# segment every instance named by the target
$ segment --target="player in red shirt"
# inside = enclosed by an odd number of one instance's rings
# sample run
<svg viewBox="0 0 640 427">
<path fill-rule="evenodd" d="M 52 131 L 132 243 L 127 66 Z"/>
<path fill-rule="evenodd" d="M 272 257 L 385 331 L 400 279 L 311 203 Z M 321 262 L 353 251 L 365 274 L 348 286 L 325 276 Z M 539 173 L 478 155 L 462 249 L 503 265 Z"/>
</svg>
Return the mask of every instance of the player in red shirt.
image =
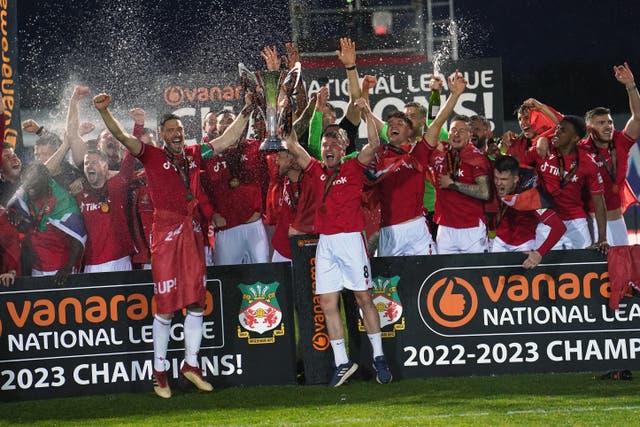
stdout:
<svg viewBox="0 0 640 427">
<path fill-rule="evenodd" d="M 22 249 L 27 251 L 32 260 L 31 276 L 46 276 L 53 275 L 55 284 L 62 285 L 79 264 L 87 237 L 84 223 L 76 202 L 74 198 L 51 178 L 49 171 L 45 165 L 38 163 L 32 163 L 25 173 L 22 185 L 23 189 L 19 190 L 9 207 L 15 210 L 15 223 L 19 231 L 25 234 L 22 244 Z"/>
<path fill-rule="evenodd" d="M 560 113 L 556 112 L 553 108 L 533 98 L 528 98 L 515 112 L 521 132 L 523 133 L 517 135 L 512 131 L 505 132 L 500 140 L 500 148 L 503 153 L 517 158 L 521 165 L 531 165 L 536 161 L 531 156 L 531 148 L 536 146 L 538 139 L 542 136 L 550 136 L 552 130 L 562 117 Z"/>
<path fill-rule="evenodd" d="M 565 232 L 566 228 L 562 221 L 553 210 L 548 207 L 549 203 L 539 189 L 534 187 L 536 179 L 534 171 L 530 169 L 520 170 L 518 160 L 514 157 L 506 155 L 498 158 L 494 166 L 494 182 L 497 195 L 500 201 L 496 222 L 496 235 L 492 244 L 492 252 L 523 252 L 527 254 L 523 267 L 529 269 L 533 268 L 539 264 L 543 256 L 552 248 Z M 536 230 L 539 223 L 543 223 L 549 227 L 551 231 L 542 244 L 536 244 Z M 528 204 L 523 202 L 522 207 L 506 199 L 510 196 L 525 198 L 525 192 L 529 192 Z M 521 183 L 521 173 L 525 179 Z"/>
<path fill-rule="evenodd" d="M 564 222 L 567 230 L 554 249 L 584 249 L 592 245 L 592 238 L 589 230 L 583 197 L 586 193 L 590 194 L 595 207 L 596 220 L 600 231 L 594 247 L 606 254 L 609 248 L 606 238 L 605 228 L 606 220 L 606 208 L 603 195 L 604 189 L 603 181 L 593 157 L 587 150 L 576 146 L 580 139 L 586 132 L 586 125 L 580 117 L 566 115 L 557 126 L 550 147 L 549 140 L 545 137 L 540 138 L 534 151 L 536 158 L 536 169 L 546 192 L 551 194 L 556 205 L 556 212 Z"/>
<path fill-rule="evenodd" d="M 439 224 L 436 240 L 439 254 L 483 252 L 487 250 L 487 234 L 485 222 L 484 204 L 490 197 L 490 184 L 489 180 L 490 166 L 486 155 L 471 143 L 470 120 L 465 116 L 456 116 L 451 120 L 448 143 L 441 142 L 436 146 L 436 141 L 426 141 L 431 150 L 429 162 L 439 183 L 437 188 L 434 220 Z M 461 93 L 467 85 L 464 79 L 456 72 L 455 80 L 450 83 L 450 87 L 456 88 Z"/>
<path fill-rule="evenodd" d="M 306 178 L 312 181 L 310 197 L 314 197 L 319 205 L 315 213 L 314 228 L 320 234 L 316 256 L 316 292 L 319 296 L 332 346 L 336 368 L 330 386 L 336 387 L 342 385 L 359 367 L 347 357 L 344 339 L 344 332 L 339 306 L 340 292 L 345 288 L 352 291 L 363 314 L 364 323 L 373 349 L 374 365 L 377 372 L 376 378 L 379 383 L 389 383 L 393 378 L 383 355 L 379 315 L 372 301 L 371 292 L 370 268 L 365 241 L 362 232 L 365 226 L 361 201 L 361 197 L 366 178 L 364 172 L 367 166 L 373 159 L 379 145 L 379 139 L 371 112 L 365 100 L 361 98 L 356 101 L 357 106 L 367 118 L 368 144 L 363 147 L 357 157 L 343 162 L 347 143 L 340 133 L 330 130 L 324 133 L 321 140 L 322 163 L 310 156 L 298 143 L 294 134 L 287 139 L 288 148 L 304 172 Z"/>
<path fill-rule="evenodd" d="M 304 173 L 293 155 L 288 151 L 281 151 L 276 154 L 279 175 L 285 177 L 276 201 L 278 212 L 274 233 L 272 240 L 274 251 L 272 262 L 290 261 L 291 255 L 289 236 L 304 234 L 310 234 L 314 232 L 314 219 L 318 201 L 313 195 L 312 188 L 313 182 Z"/>
<path fill-rule="evenodd" d="M 204 380 L 197 359 L 202 337 L 203 311 L 206 297 L 206 273 L 201 216 L 209 218 L 212 212 L 200 185 L 200 173 L 202 158 L 225 149 L 239 138 L 247 123 L 251 105 L 247 106 L 224 135 L 206 145 L 185 146 L 184 130 L 180 118 L 174 115 L 166 115 L 160 122 L 160 135 L 165 145 L 164 149 L 145 144 L 125 132 L 108 109 L 111 99 L 108 94 L 99 94 L 94 99 L 94 104 L 111 133 L 135 156 L 144 164 L 154 208 L 154 220 L 152 236 L 152 271 L 157 312 L 153 324 L 154 352 L 154 390 L 159 397 L 169 398 L 171 393 L 166 374 L 167 365 L 166 356 L 173 313 L 177 310 L 187 308 L 184 324 L 185 346 L 185 361 L 180 372 L 201 391 L 213 391 L 211 384 Z"/>
<path fill-rule="evenodd" d="M 622 131 L 615 131 L 609 108 L 599 107 L 586 112 L 585 119 L 590 135 L 579 144 L 588 149 L 594 156 L 604 182 L 605 191 L 604 195 L 607 211 L 607 239 L 612 246 L 629 245 L 627 229 L 623 216 L 623 207 L 622 195 L 627 186 L 626 179 L 628 168 L 630 149 L 640 136 L 640 96 L 631 71 L 627 63 L 623 65 L 613 67 L 616 79 L 625 86 L 628 93 L 631 117 Z M 589 211 L 593 214 L 593 208 Z"/>
<path fill-rule="evenodd" d="M 389 144 L 378 148 L 375 159 L 376 179 L 380 197 L 382 220 L 379 242 L 378 256 L 424 255 L 438 253 L 423 214 L 425 183 L 424 177 L 431 150 L 426 141 L 437 141 L 444 123 L 453 110 L 455 104 L 466 86 L 464 79 L 456 80 L 450 79 L 451 95 L 442 109 L 419 141 L 415 141 L 413 134 L 414 130 L 413 123 L 405 113 L 397 112 L 390 114 L 387 120 L 387 135 Z"/>
<path fill-rule="evenodd" d="M 84 255 L 84 273 L 132 270 L 130 255 L 133 251 L 133 245 L 127 223 L 126 209 L 127 205 L 127 188 L 133 172 L 135 159 L 129 153 L 125 154 L 120 171 L 114 176 L 109 179 L 108 160 L 102 151 L 90 149 L 85 156 L 84 171 L 86 182 L 80 192 L 75 196 L 86 226 L 88 237 Z"/>
</svg>

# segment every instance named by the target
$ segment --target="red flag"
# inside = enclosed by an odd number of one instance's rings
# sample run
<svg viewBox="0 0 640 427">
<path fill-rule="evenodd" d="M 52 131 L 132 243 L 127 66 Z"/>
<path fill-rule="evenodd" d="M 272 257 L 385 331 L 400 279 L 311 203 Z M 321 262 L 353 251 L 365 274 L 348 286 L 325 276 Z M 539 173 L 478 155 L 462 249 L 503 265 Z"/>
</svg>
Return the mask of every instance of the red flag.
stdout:
<svg viewBox="0 0 640 427">
<path fill-rule="evenodd" d="M 608 254 L 608 269 L 611 289 L 611 293 L 608 306 L 612 309 L 618 309 L 620 300 L 630 291 L 632 286 L 640 291 L 640 245 L 635 245 L 631 246 L 616 246 L 611 248 Z"/>
<path fill-rule="evenodd" d="M 621 201 L 622 213 L 627 212 L 628 208 L 636 204 L 640 204 L 637 196 L 634 192 L 629 183 L 628 180 L 625 179 L 622 186 L 621 197 Z"/>
<path fill-rule="evenodd" d="M 531 129 L 535 132 L 538 137 L 551 137 L 555 131 L 556 123 L 542 112 L 538 110 L 530 110 L 530 125 Z M 548 107 L 560 122 L 564 118 L 563 114 L 560 113 L 553 108 L 549 106 Z"/>
</svg>

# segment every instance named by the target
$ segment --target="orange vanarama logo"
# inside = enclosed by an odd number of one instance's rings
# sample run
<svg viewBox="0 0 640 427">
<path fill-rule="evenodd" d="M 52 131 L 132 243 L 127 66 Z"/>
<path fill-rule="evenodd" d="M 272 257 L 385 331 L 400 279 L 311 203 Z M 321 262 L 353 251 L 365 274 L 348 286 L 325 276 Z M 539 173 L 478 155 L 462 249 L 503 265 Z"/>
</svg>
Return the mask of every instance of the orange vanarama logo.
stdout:
<svg viewBox="0 0 640 427">
<path fill-rule="evenodd" d="M 426 303 L 429 315 L 440 325 L 451 328 L 460 327 L 466 325 L 473 317 L 477 311 L 478 303 L 478 298 L 475 290 L 471 284 L 464 279 L 455 277 L 445 277 L 439 280 L 432 286 L 427 295 L 426 299 Z"/>
</svg>

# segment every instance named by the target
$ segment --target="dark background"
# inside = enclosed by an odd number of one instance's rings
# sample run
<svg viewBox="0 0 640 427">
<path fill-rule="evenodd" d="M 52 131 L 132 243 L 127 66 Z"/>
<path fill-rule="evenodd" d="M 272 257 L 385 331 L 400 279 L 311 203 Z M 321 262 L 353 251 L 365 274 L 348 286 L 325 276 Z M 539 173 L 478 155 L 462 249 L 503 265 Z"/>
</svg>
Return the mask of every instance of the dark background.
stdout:
<svg viewBox="0 0 640 427">
<path fill-rule="evenodd" d="M 119 0 L 75 0 L 57 1 L 19 0 L 19 24 L 22 109 L 50 109 L 61 105 L 75 82 L 89 84 L 94 91 L 103 90 L 131 99 L 130 105 L 152 102 L 147 95 L 157 76 L 185 73 L 235 72 L 238 61 L 257 69 L 263 63 L 257 52 L 266 44 L 277 44 L 282 52 L 285 42 L 290 39 L 289 6 L 287 1 Z M 606 105 L 623 114 L 628 111 L 626 92 L 613 78 L 612 65 L 628 61 L 636 75 L 640 75 L 640 33 L 637 29 L 640 2 L 583 0 L 499 1 L 456 0 L 455 11 L 460 30 L 460 57 L 498 56 L 503 60 L 505 119 L 511 119 L 511 112 L 525 99 L 532 96 L 549 103 L 566 113 L 580 114 L 596 105 Z M 313 28 L 319 40 L 336 41 L 341 29 L 324 22 Z M 341 0 L 303 0 L 304 8 L 342 6 Z M 403 3 L 399 1 L 370 0 L 369 6 Z M 366 44 L 376 44 L 375 36 L 371 35 Z"/>
</svg>

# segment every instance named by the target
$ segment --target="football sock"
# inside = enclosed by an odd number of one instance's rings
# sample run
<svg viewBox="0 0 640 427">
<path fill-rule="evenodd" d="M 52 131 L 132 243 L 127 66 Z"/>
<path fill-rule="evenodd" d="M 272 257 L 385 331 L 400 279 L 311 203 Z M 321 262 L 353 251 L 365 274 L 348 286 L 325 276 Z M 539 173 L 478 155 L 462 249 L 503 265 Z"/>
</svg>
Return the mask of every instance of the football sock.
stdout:
<svg viewBox="0 0 640 427">
<path fill-rule="evenodd" d="M 369 334 L 367 335 L 371 343 L 373 352 L 373 357 L 383 356 L 382 342 L 381 337 L 381 332 L 374 334 Z"/>
<path fill-rule="evenodd" d="M 197 356 L 200 349 L 202 337 L 203 313 L 199 312 L 187 311 L 184 323 L 185 345 L 185 362 L 192 366 L 198 366 Z"/>
<path fill-rule="evenodd" d="M 154 358 L 154 369 L 157 371 L 163 371 L 167 370 L 166 357 L 169 339 L 170 337 L 171 319 L 165 319 L 157 315 L 154 318 L 152 329 L 153 336 Z"/>
<path fill-rule="evenodd" d="M 336 366 L 346 363 L 349 361 L 346 351 L 345 343 L 344 339 L 340 339 L 336 340 L 331 340 L 331 344 L 333 351 L 334 355 L 334 359 Z"/>
</svg>

